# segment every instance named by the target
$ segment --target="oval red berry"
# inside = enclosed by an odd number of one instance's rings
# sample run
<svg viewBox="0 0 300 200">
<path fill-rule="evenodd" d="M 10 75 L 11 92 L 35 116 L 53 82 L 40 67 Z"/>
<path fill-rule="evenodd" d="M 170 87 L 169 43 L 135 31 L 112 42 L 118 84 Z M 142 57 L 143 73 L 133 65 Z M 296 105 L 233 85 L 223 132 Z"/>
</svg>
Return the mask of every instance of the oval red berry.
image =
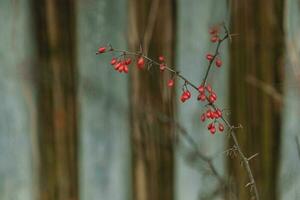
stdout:
<svg viewBox="0 0 300 200">
<path fill-rule="evenodd" d="M 143 57 L 140 57 L 137 62 L 137 66 L 139 69 L 143 69 L 144 67 L 145 62 Z"/>
<path fill-rule="evenodd" d="M 98 53 L 103 53 L 107 50 L 106 49 L 105 47 L 101 47 L 98 49 Z"/>
</svg>

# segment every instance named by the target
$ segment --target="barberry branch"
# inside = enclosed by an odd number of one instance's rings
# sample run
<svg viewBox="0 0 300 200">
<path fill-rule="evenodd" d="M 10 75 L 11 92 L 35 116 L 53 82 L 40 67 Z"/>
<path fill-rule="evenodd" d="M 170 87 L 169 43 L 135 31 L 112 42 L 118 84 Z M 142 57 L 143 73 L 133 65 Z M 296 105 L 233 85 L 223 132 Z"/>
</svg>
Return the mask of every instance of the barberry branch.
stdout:
<svg viewBox="0 0 300 200">
<path fill-rule="evenodd" d="M 208 76 L 210 72 L 214 62 L 217 67 L 221 67 L 222 63 L 220 58 L 219 51 L 222 43 L 229 38 L 231 40 L 231 35 L 228 30 L 224 23 L 223 28 L 225 33 L 223 37 L 219 38 L 219 27 L 215 27 L 210 31 L 211 37 L 211 41 L 217 44 L 214 54 L 207 54 L 206 58 L 209 62 L 205 75 L 200 86 L 198 87 L 189 80 L 173 67 L 167 65 L 163 56 L 159 56 L 159 61 L 155 61 L 155 60 L 149 57 L 143 52 L 134 52 L 113 48 L 110 44 L 105 47 L 100 47 L 96 54 L 100 54 L 104 53 L 109 52 L 121 53 L 121 57 L 112 58 L 111 65 L 113 65 L 115 70 L 122 72 L 128 73 L 129 69 L 128 67 L 131 63 L 132 59 L 137 61 L 137 66 L 140 70 L 144 69 L 145 65 L 155 66 L 159 68 L 162 72 L 167 71 L 172 74 L 173 78 L 168 81 L 168 86 L 173 88 L 174 82 L 174 78 L 176 77 L 184 82 L 183 92 L 181 96 L 181 101 L 184 102 L 191 98 L 191 94 L 188 89 L 188 85 L 189 86 L 199 92 L 198 101 L 206 101 L 209 103 L 207 105 L 213 109 L 206 110 L 208 111 L 201 116 L 201 121 L 205 121 L 206 118 L 214 121 L 207 126 L 212 135 L 216 132 L 215 124 L 219 120 L 223 122 L 228 128 L 229 135 L 232 139 L 234 144 L 235 149 L 238 154 L 242 164 L 245 168 L 250 182 L 245 185 L 250 188 L 250 193 L 254 196 L 256 200 L 259 200 L 259 195 L 254 177 L 249 164 L 249 160 L 242 151 L 237 139 L 236 134 L 234 131 L 235 127 L 229 123 L 227 119 L 224 118 L 221 111 L 218 107 L 215 102 L 217 98 L 216 94 L 212 89 L 207 83 Z M 218 128 L 221 133 L 224 129 L 223 124 L 219 122 L 218 124 Z M 191 140 L 190 142 L 191 145 L 196 145 Z M 209 164 L 211 161 L 204 158 Z M 214 169 L 211 163 L 209 168 Z M 216 171 L 212 173 L 217 173 Z M 208 95 L 206 95 L 208 91 Z"/>
</svg>

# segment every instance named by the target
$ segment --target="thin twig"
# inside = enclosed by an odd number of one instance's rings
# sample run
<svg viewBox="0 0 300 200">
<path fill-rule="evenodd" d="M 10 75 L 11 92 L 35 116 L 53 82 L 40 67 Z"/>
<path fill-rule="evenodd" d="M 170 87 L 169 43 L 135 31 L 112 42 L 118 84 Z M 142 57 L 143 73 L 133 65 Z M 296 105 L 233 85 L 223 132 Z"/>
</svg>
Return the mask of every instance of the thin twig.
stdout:
<svg viewBox="0 0 300 200">
<path fill-rule="evenodd" d="M 244 167 L 245 167 L 249 180 L 250 186 L 251 184 L 250 191 L 252 193 L 253 193 L 256 200 L 259 200 L 259 195 L 254 177 L 250 167 L 248 158 L 245 155 L 242 151 L 237 139 L 236 135 L 234 131 L 235 127 L 228 122 L 224 117 L 225 116 L 221 116 L 221 119 L 226 125 L 229 129 L 229 134 L 233 141 L 234 145 Z M 225 24 L 223 24 L 223 27 L 225 31 L 225 36 L 221 39 L 219 41 L 216 48 L 215 53 L 213 56 L 213 59 L 209 62 L 204 78 L 201 85 L 205 86 L 207 81 L 208 75 L 210 71 L 213 62 L 216 57 L 219 53 L 219 47 L 220 49 L 222 43 L 231 36 Z M 142 57 L 154 66 L 159 67 L 160 63 L 150 58 L 146 55 L 145 55 L 141 52 L 132 52 L 124 50 L 114 48 L 110 45 L 110 52 L 119 52 L 125 54 L 123 55 L 128 55 Z M 198 91 L 198 87 L 190 81 L 178 71 L 175 70 L 170 67 L 166 65 L 165 70 L 170 72 L 171 73 L 175 76 L 184 81 L 185 84 L 190 86 L 196 90 Z M 210 106 L 216 111 L 218 107 L 217 107 L 215 103 L 209 103 L 209 107 Z M 192 145 L 196 145 L 197 144 L 193 144 L 194 143 L 190 141 L 191 146 Z"/>
</svg>

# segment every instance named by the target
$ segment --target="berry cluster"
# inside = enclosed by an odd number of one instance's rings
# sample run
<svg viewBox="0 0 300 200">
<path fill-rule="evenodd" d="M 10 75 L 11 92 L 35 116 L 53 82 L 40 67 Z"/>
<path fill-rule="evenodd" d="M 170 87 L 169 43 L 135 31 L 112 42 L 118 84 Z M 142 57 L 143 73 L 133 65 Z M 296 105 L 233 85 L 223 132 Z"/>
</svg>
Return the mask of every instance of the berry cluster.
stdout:
<svg viewBox="0 0 300 200">
<path fill-rule="evenodd" d="M 131 58 L 127 56 L 127 58 L 124 53 L 123 55 L 119 56 L 119 58 L 112 58 L 111 63 L 110 63 L 113 67 L 114 65 L 114 69 L 119 72 L 122 73 L 122 72 L 127 73 L 129 72 L 129 65 L 131 64 L 132 60 Z M 137 67 L 140 69 L 144 69 L 145 64 L 145 60 L 143 56 L 141 56 L 137 58 Z M 97 52 L 96 54 L 101 54 L 106 52 L 107 51 L 107 47 L 100 47 Z M 113 49 L 114 48 L 110 47 L 109 51 L 113 51 Z"/>
<path fill-rule="evenodd" d="M 149 67 L 153 65 L 158 67 L 161 72 L 168 71 L 171 75 L 171 79 L 168 80 L 167 85 L 170 88 L 174 87 L 176 77 L 184 82 L 183 91 L 180 98 L 181 102 L 185 102 L 192 97 L 191 92 L 187 89 L 190 87 L 198 91 L 199 94 L 197 99 L 202 102 L 207 101 L 207 110 L 199 117 L 202 122 L 210 120 L 207 127 L 211 134 L 215 134 L 218 129 L 219 133 L 224 131 L 224 125 L 220 121 L 224 122 L 228 126 L 229 130 L 233 128 L 226 119 L 222 117 L 222 112 L 215 104 L 217 97 L 216 93 L 212 90 L 211 86 L 206 83 L 212 64 L 214 63 L 216 67 L 220 68 L 222 65 L 222 61 L 219 54 L 219 50 L 221 43 L 227 39 L 231 39 L 232 34 L 230 34 L 224 23 L 223 26 L 225 34 L 223 37 L 219 37 L 220 33 L 220 26 L 216 26 L 210 29 L 210 41 L 217 44 L 214 54 L 207 53 L 206 58 L 209 62 L 206 72 L 201 85 L 198 87 L 192 83 L 179 72 L 166 65 L 164 56 L 158 56 L 158 62 L 142 54 L 142 52 L 131 52 L 123 50 L 115 49 L 110 45 L 99 48 L 96 54 L 102 54 L 108 52 L 117 52 L 123 54 L 118 57 L 112 59 L 110 64 L 115 67 L 113 68 L 121 73 L 128 73 L 130 64 L 132 60 L 136 60 L 136 64 L 139 69 L 144 69 L 146 63 Z M 245 156 L 241 150 L 238 142 L 234 132 L 233 131 L 229 131 L 229 135 L 233 138 L 234 145 L 244 165 L 246 166 L 248 175 L 250 181 L 247 185 L 251 184 L 251 190 L 254 194 L 256 199 L 259 199 L 259 196 L 255 181 L 252 174 L 248 161 L 250 160 Z"/>
<path fill-rule="evenodd" d="M 191 98 L 191 95 L 190 91 L 186 89 L 187 90 L 183 90 L 180 100 L 182 101 L 180 102 L 184 102 L 183 103 L 187 100 Z"/>
<path fill-rule="evenodd" d="M 218 124 L 218 130 L 221 132 L 225 131 L 224 130 L 224 125 L 220 122 L 217 120 L 220 119 L 222 116 L 222 112 L 221 110 L 217 108 L 218 109 L 213 110 L 209 108 L 206 112 L 202 114 L 200 118 L 203 123 L 206 119 L 209 119 L 213 121 L 209 123 L 208 127 L 207 127 L 211 134 L 214 134 L 216 131 L 215 124 Z"/>
<path fill-rule="evenodd" d="M 168 67 L 163 56 L 159 56 L 157 62 L 145 56 L 140 52 L 131 52 L 119 50 L 113 48 L 109 44 L 109 46 L 100 47 L 96 54 L 101 54 L 107 52 L 118 52 L 123 53 L 117 57 L 113 57 L 110 64 L 114 67 L 115 70 L 121 73 L 129 73 L 129 65 L 133 62 L 131 61 L 135 59 L 137 68 L 141 70 L 145 68 L 146 60 L 148 65 L 156 65 L 161 72 L 168 71 L 171 73 L 171 78 L 168 80 L 167 85 L 170 89 L 174 86 L 175 82 L 175 77 L 179 76 L 179 72 L 175 71 Z M 202 114 L 200 118 L 203 123 L 207 119 L 213 120 L 208 124 L 208 129 L 213 135 L 217 129 L 221 132 L 224 130 L 223 124 L 219 121 L 222 117 L 222 113 L 220 109 L 215 109 L 216 106 L 213 104 L 217 101 L 217 96 L 215 92 L 210 85 L 206 83 L 207 75 L 204 79 L 203 83 L 198 87 L 195 86 L 183 77 L 181 75 L 180 78 L 184 80 L 184 84 L 182 88 L 182 93 L 179 100 L 183 103 L 190 99 L 192 95 L 188 88 L 189 85 L 198 90 L 199 94 L 198 95 L 197 100 L 203 102 L 207 102 L 206 106 L 210 107 L 206 112 Z M 211 36 L 210 41 L 214 43 L 218 43 L 217 49 L 215 54 L 207 53 L 206 58 L 209 62 L 209 66 L 207 72 L 208 73 L 213 62 L 218 67 L 222 67 L 222 62 L 220 58 L 218 50 L 220 43 L 224 40 L 219 37 L 219 27 L 213 27 L 209 32 Z"/>
<path fill-rule="evenodd" d="M 198 96 L 197 100 L 199 101 L 203 101 L 203 102 L 207 100 L 209 103 L 213 103 L 217 100 L 217 96 L 215 92 L 212 89 L 210 85 L 205 85 L 207 86 L 200 85 L 198 88 L 199 95 Z"/>
<path fill-rule="evenodd" d="M 197 100 L 203 102 L 207 100 L 209 104 L 213 104 L 217 99 L 217 95 L 216 94 L 212 89 L 210 85 L 205 85 L 207 86 L 200 85 L 198 88 L 199 95 L 198 96 Z M 215 120 L 209 124 L 208 129 L 210 132 L 210 133 L 214 134 L 216 131 L 215 125 L 214 125 L 217 121 L 218 119 L 222 117 L 222 111 L 219 109 L 215 109 L 214 111 L 210 109 L 209 109 L 204 113 L 202 114 L 200 118 L 203 123 L 206 119 L 208 119 Z M 219 122 L 219 130 L 221 133 L 224 129 L 224 128 L 223 124 Z"/>
<path fill-rule="evenodd" d="M 128 73 L 129 69 L 128 66 L 131 62 L 131 59 L 130 58 L 124 59 L 126 58 L 120 59 L 112 58 L 111 63 L 111 65 L 113 65 L 115 70 L 121 73 L 123 72 Z"/>
</svg>

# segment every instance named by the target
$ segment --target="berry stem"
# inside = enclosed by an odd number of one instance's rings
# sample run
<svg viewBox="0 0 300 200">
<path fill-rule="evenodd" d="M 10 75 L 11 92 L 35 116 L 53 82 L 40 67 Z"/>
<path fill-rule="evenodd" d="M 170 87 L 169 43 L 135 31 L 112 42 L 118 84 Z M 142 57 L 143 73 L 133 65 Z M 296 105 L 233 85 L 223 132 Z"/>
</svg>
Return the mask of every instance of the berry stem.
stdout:
<svg viewBox="0 0 300 200">
<path fill-rule="evenodd" d="M 202 82 L 202 85 L 205 86 L 208 76 L 209 73 L 214 60 L 215 60 L 216 57 L 219 53 L 219 49 L 221 45 L 222 42 L 226 40 L 229 36 L 227 32 L 226 34 L 223 38 L 219 40 L 214 54 L 212 59 L 209 62 L 208 68 L 207 68 L 204 78 Z"/>
<path fill-rule="evenodd" d="M 248 177 L 250 181 L 249 183 L 250 187 L 250 191 L 254 196 L 256 200 L 259 200 L 259 195 L 254 177 L 249 164 L 249 161 L 245 155 L 242 151 L 237 139 L 236 135 L 234 131 L 235 127 L 230 124 L 224 117 L 225 116 L 221 116 L 220 118 L 225 124 L 229 129 L 229 134 L 233 141 L 235 148 L 236 149 L 241 160 L 246 170 Z M 205 86 L 207 81 L 208 76 L 212 66 L 213 62 L 219 53 L 219 47 L 220 49 L 222 43 L 227 39 L 231 40 L 231 36 L 226 26 L 223 23 L 223 27 L 225 31 L 225 36 L 221 39 L 219 40 L 214 54 L 212 59 L 209 62 L 204 78 L 202 82 L 202 86 Z M 102 52 L 102 53 L 113 52 L 119 52 L 124 54 L 125 55 L 129 55 L 138 57 L 143 58 L 150 63 L 154 65 L 159 69 L 161 63 L 158 62 L 152 59 L 140 52 L 132 52 L 125 50 L 118 49 L 112 48 L 111 45 L 109 51 Z M 170 72 L 175 76 L 184 81 L 184 82 L 186 86 L 188 85 L 195 89 L 198 93 L 198 87 L 190 81 L 178 71 L 172 69 L 172 67 L 168 67 L 166 64 L 164 69 Z M 214 102 L 211 102 L 207 105 L 211 106 L 214 111 L 217 111 L 218 108 Z M 207 100 L 209 100 L 208 98 L 207 96 Z M 196 144 L 191 144 L 194 145 Z"/>
</svg>

